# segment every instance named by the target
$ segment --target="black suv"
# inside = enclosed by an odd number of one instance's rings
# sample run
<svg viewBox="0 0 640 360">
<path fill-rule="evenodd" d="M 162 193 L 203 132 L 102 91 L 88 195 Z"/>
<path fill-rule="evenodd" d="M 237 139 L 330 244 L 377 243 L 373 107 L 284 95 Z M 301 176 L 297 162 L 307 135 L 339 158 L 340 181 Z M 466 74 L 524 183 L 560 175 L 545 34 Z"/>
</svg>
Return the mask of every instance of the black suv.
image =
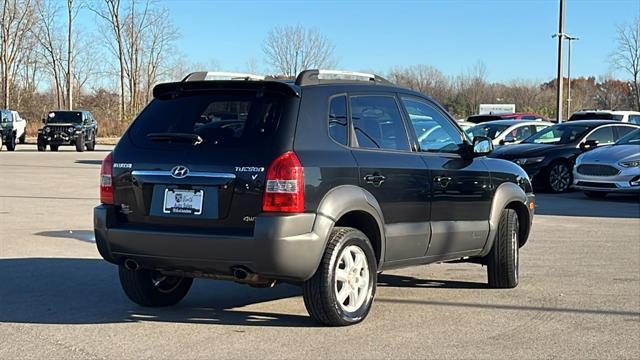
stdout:
<svg viewBox="0 0 640 360">
<path fill-rule="evenodd" d="M 38 130 L 37 147 L 38 151 L 45 151 L 48 144 L 52 151 L 58 151 L 59 146 L 64 145 L 74 145 L 77 152 L 83 152 L 85 148 L 89 151 L 95 150 L 96 140 L 96 136 L 98 129 L 97 123 L 91 112 L 79 110 L 77 111 L 68 111 L 58 110 L 49 112 L 46 118 L 43 119 L 44 127 Z"/>
<path fill-rule="evenodd" d="M 97 249 L 106 260 L 119 266 L 119 278 L 125 293 L 133 302 L 145 306 L 166 306 L 176 304 L 186 295 L 195 277 L 232 280 L 254 286 L 272 287 L 277 280 L 302 285 L 305 305 L 313 319 L 328 325 L 349 325 L 365 319 L 372 305 L 379 271 L 446 261 L 464 261 L 487 265 L 489 287 L 512 288 L 518 284 L 519 248 L 526 243 L 533 218 L 534 198 L 527 174 L 512 162 L 484 157 L 493 149 L 489 138 L 469 140 L 453 119 L 439 104 L 422 94 L 396 86 L 375 75 L 317 70 L 303 71 L 294 82 L 254 80 L 208 80 L 212 74 L 194 73 L 181 82 L 156 85 L 153 99 L 135 119 L 111 154 L 104 159 L 101 172 L 101 205 L 93 210 Z"/>
</svg>

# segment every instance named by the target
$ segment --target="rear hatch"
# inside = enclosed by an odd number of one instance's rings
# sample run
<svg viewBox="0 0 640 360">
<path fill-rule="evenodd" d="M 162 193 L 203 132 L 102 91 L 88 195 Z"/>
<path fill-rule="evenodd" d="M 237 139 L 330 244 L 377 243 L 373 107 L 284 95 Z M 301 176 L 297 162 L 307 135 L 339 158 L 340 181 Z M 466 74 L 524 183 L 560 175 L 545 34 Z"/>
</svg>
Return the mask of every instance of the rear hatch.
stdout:
<svg viewBox="0 0 640 360">
<path fill-rule="evenodd" d="M 241 236 L 252 235 L 255 217 L 261 210 L 265 176 L 268 166 L 276 157 L 292 148 L 298 102 L 295 92 L 282 83 L 257 82 L 243 82 L 241 87 L 229 82 L 203 82 L 198 84 L 166 86 L 163 92 L 154 92 L 155 98 L 136 118 L 113 152 L 113 166 L 114 201 L 120 208 L 117 226 L 148 227 L 161 231 L 186 232 Z"/>
</svg>

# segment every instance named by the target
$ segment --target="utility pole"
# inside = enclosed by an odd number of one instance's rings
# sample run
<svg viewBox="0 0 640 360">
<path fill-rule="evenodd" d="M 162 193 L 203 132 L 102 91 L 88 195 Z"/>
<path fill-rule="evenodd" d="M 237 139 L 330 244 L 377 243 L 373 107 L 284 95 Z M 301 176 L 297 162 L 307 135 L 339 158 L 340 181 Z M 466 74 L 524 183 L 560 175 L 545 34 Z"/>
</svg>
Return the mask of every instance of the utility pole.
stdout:
<svg viewBox="0 0 640 360">
<path fill-rule="evenodd" d="M 563 40 L 565 35 L 564 32 L 564 26 L 565 4 L 564 0 L 560 0 L 559 19 L 559 28 L 558 33 L 553 36 L 558 38 L 558 43 L 557 76 L 557 87 L 556 116 L 558 123 L 562 123 L 562 113 L 563 115 L 562 107 L 563 103 L 562 99 L 563 91 Z"/>
<path fill-rule="evenodd" d="M 571 113 L 571 100 L 572 102 L 571 95 L 571 51 L 572 47 L 571 42 L 575 40 L 579 40 L 579 38 L 575 37 L 565 34 L 565 38 L 568 42 L 568 70 L 567 75 L 568 79 L 567 84 L 568 91 L 567 104 L 567 119 L 570 117 Z"/>
<path fill-rule="evenodd" d="M 73 68 L 72 47 L 73 45 L 72 40 L 72 24 L 73 18 L 72 14 L 73 6 L 73 0 L 67 0 L 68 12 L 68 38 L 67 61 L 68 65 L 67 80 L 67 92 L 68 106 L 68 110 L 73 110 L 73 83 L 72 79 L 73 75 Z"/>
</svg>

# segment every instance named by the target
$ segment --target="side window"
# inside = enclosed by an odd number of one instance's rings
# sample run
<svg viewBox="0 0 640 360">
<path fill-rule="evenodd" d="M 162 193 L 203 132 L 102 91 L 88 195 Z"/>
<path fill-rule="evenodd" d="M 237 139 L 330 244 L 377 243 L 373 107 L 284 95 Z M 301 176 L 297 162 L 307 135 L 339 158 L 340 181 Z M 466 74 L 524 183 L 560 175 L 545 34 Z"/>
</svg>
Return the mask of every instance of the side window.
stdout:
<svg viewBox="0 0 640 360">
<path fill-rule="evenodd" d="M 510 138 L 516 141 L 521 141 L 528 137 L 532 134 L 531 130 L 529 126 L 521 126 L 511 131 L 509 135 L 508 133 L 505 138 L 507 138 L 512 137 Z"/>
<path fill-rule="evenodd" d="M 330 137 L 335 141 L 343 145 L 348 145 L 347 107 L 346 96 L 337 96 L 330 100 L 328 119 L 328 125 Z"/>
<path fill-rule="evenodd" d="M 600 145 L 613 143 L 614 141 L 613 127 L 611 126 L 607 126 L 596 130 L 590 135 L 588 136 L 587 140 L 596 140 Z"/>
<path fill-rule="evenodd" d="M 353 127 L 359 147 L 366 148 L 380 149 L 401 150 L 409 151 L 410 147 L 406 131 L 398 106 L 394 97 L 388 96 L 355 96 L 350 98 L 351 116 Z"/>
<path fill-rule="evenodd" d="M 413 98 L 402 98 L 402 101 L 410 118 L 419 144 L 422 151 L 437 152 L 457 152 L 463 140 L 462 136 L 448 118 L 434 107 L 426 102 Z"/>
<path fill-rule="evenodd" d="M 617 134 L 616 140 L 627 135 L 628 134 L 637 129 L 637 128 L 629 126 L 618 126 L 617 128 L 616 126 Z"/>
<path fill-rule="evenodd" d="M 535 128 L 536 132 L 539 132 L 543 130 L 549 126 L 543 125 L 535 125 Z"/>
<path fill-rule="evenodd" d="M 629 123 L 636 124 L 640 125 L 640 115 L 629 115 Z"/>
</svg>

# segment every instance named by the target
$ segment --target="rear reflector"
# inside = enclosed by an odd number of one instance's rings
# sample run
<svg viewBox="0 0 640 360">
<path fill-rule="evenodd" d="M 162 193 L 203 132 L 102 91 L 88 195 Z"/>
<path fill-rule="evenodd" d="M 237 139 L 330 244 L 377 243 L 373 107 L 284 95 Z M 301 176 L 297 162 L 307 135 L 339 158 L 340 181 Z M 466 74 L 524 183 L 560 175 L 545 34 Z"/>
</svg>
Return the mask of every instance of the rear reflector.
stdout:
<svg viewBox="0 0 640 360">
<path fill-rule="evenodd" d="M 110 152 L 105 158 L 102 163 L 101 169 L 100 180 L 100 202 L 103 204 L 114 204 L 113 194 L 113 190 L 112 169 L 113 168 L 112 153 Z"/>
<path fill-rule="evenodd" d="M 262 207 L 264 212 L 304 212 L 304 191 L 303 168 L 295 153 L 290 151 L 283 154 L 274 160 L 268 168 L 266 179 L 266 185 Z"/>
</svg>

